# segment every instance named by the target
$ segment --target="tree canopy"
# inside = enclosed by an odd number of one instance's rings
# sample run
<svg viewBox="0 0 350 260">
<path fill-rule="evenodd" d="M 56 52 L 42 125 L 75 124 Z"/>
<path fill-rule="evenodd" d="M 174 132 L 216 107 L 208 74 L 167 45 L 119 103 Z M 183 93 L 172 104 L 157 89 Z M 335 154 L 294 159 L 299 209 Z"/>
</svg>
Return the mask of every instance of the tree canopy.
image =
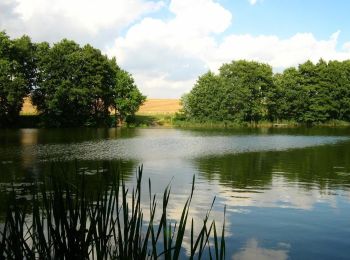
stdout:
<svg viewBox="0 0 350 260">
<path fill-rule="evenodd" d="M 31 42 L 30 38 L 26 36 L 13 40 L 10 39 L 4 32 L 0 32 L 0 127 L 8 125 L 14 124 L 18 118 L 21 109 L 23 104 L 23 98 L 28 95 L 35 84 L 36 77 L 35 76 L 35 61 L 34 57 L 35 47 Z"/>
<path fill-rule="evenodd" d="M 267 120 L 271 121 L 286 120 L 309 124 L 320 123 L 335 120 L 350 121 L 350 61 L 328 61 L 320 60 L 316 65 L 309 60 L 295 68 L 289 68 L 281 73 L 274 74 L 270 65 L 256 62 L 241 60 L 222 65 L 217 75 L 211 72 L 200 76 L 190 93 L 183 96 L 182 100 L 184 113 L 187 118 L 202 121 L 220 121 L 227 120 L 241 122 L 257 122 L 261 120 Z"/>
<path fill-rule="evenodd" d="M 37 43 L 32 43 L 29 37 L 25 36 L 12 40 L 2 31 L 0 37 L 0 126 L 6 127 L 15 124 L 23 104 L 23 99 L 27 96 L 31 96 L 32 103 L 37 109 L 45 125 L 53 127 L 104 125 L 109 125 L 111 110 L 116 109 L 116 115 L 119 121 L 129 115 L 133 115 L 144 101 L 145 98 L 138 89 L 131 75 L 118 66 L 115 58 L 109 58 L 99 50 L 89 45 L 81 46 L 73 41 L 65 39 L 51 46 L 47 42 Z"/>
</svg>

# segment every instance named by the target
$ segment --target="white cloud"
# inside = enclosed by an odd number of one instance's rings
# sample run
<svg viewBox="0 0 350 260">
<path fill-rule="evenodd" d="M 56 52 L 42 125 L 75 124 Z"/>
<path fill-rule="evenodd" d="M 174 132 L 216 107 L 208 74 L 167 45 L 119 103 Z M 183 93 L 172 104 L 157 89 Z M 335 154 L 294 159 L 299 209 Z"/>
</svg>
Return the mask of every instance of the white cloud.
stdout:
<svg viewBox="0 0 350 260">
<path fill-rule="evenodd" d="M 252 5 L 256 5 L 258 3 L 264 1 L 262 0 L 248 0 L 248 2 Z"/>
<path fill-rule="evenodd" d="M 12 14 L 12 25 L 6 21 L 2 21 L 1 27 L 4 27 L 10 35 L 17 36 L 25 33 L 30 35 L 36 40 L 56 41 L 66 37 L 74 39 L 80 42 L 87 38 L 90 39 L 96 36 L 104 30 L 114 30 L 113 38 L 117 35 L 118 30 L 130 24 L 144 14 L 157 10 L 163 6 L 163 2 L 159 1 L 131 0 L 37 0 L 16 0 L 12 1 L 6 0 L 3 5 L 12 8 L 6 11 Z"/>
<path fill-rule="evenodd" d="M 339 31 L 330 36 L 329 39 L 321 40 L 316 39 L 312 33 L 299 33 L 287 39 L 282 39 L 276 36 L 269 36 L 263 35 L 259 36 L 245 35 L 230 35 L 226 37 L 218 47 L 218 48 L 213 51 L 212 56 L 208 59 L 208 63 L 211 69 L 215 70 L 223 63 L 232 60 L 245 59 L 258 61 L 268 63 L 276 69 L 281 69 L 291 66 L 295 66 L 308 60 L 315 62 L 322 58 L 326 60 L 344 60 L 350 58 L 350 49 L 344 48 L 343 52 L 337 50 Z"/>
<path fill-rule="evenodd" d="M 28 33 L 35 41 L 44 41 L 54 42 L 64 38 L 69 38 L 82 43 L 90 43 L 105 50 L 109 54 L 117 57 L 119 64 L 133 74 L 140 89 L 147 95 L 151 97 L 179 97 L 185 92 L 190 91 L 198 76 L 210 69 L 216 71 L 223 63 L 241 59 L 254 60 L 271 64 L 275 70 L 280 70 L 290 66 L 294 66 L 309 59 L 315 62 L 321 58 L 341 60 L 350 59 L 350 41 L 339 47 L 338 38 L 340 32 L 336 32 L 327 39 L 318 39 L 311 33 L 299 33 L 287 38 L 282 38 L 275 35 L 223 34 L 231 25 L 233 15 L 218 2 L 214 0 L 172 0 L 168 1 L 154 0 L 50 0 L 0 0 L 0 28 L 5 30 L 13 37 Z M 162 9 L 161 18 L 154 18 L 146 15 Z M 251 4 L 256 4 L 262 0 L 249 0 Z M 123 35 L 117 36 L 123 29 Z"/>
<path fill-rule="evenodd" d="M 287 38 L 282 38 L 272 35 L 230 34 L 219 40 L 218 36 L 231 25 L 232 14 L 222 6 L 213 0 L 172 0 L 167 8 L 175 15 L 169 20 L 156 19 L 147 17 L 130 27 L 125 36 L 116 38 L 115 45 L 106 51 L 111 55 L 116 55 L 120 64 L 133 74 L 141 90 L 150 97 L 178 97 L 192 88 L 198 76 L 210 69 L 216 71 L 223 63 L 241 59 L 254 60 L 271 64 L 275 70 L 279 70 L 302 63 L 309 59 L 316 62 L 321 58 L 328 60 L 334 59 L 341 60 L 350 59 L 350 44 L 344 45 L 342 52 L 337 49 L 339 32 L 332 34 L 328 39 L 322 40 L 318 39 L 311 33 L 299 33 Z"/>
<path fill-rule="evenodd" d="M 239 252 L 232 257 L 232 259 L 241 260 L 249 260 L 253 259 L 268 260 L 272 259 L 279 260 L 283 260 L 288 259 L 289 248 L 290 246 L 289 244 L 277 245 L 280 247 L 277 249 L 269 249 L 261 247 L 259 247 L 258 242 L 255 238 L 248 240 L 246 245 L 243 250 Z"/>
<path fill-rule="evenodd" d="M 165 21 L 160 19 L 146 18 L 141 21 L 130 28 L 124 37 L 117 38 L 114 46 L 107 51 L 111 55 L 116 55 L 121 65 L 134 74 L 137 83 L 145 94 L 150 96 L 165 97 L 170 94 L 173 97 L 178 97 L 192 86 L 198 76 L 209 69 L 208 65 L 203 54 L 210 50 L 214 49 L 216 44 L 214 35 L 223 32 L 230 26 L 232 17 L 231 13 L 215 2 L 211 0 L 172 0 L 169 6 L 169 10 L 174 14 L 174 18 Z"/>
<path fill-rule="evenodd" d="M 227 193 L 224 197 L 226 198 L 224 203 L 228 206 L 229 209 L 240 207 L 251 207 L 251 206 L 263 208 L 289 208 L 307 210 L 313 210 L 317 203 L 324 203 L 335 209 L 336 209 L 338 205 L 335 197 L 331 195 L 330 191 L 326 188 L 322 191 L 318 189 L 308 189 L 297 183 L 291 183 L 283 176 L 279 176 L 274 173 L 269 189 L 259 192 L 245 192 L 243 197 L 241 191 L 224 191 Z M 217 190 L 222 191 L 223 188 L 218 185 Z M 349 196 L 349 193 L 345 193 L 344 196 Z"/>
<path fill-rule="evenodd" d="M 342 47 L 344 51 L 350 52 L 350 42 L 345 42 L 347 43 L 344 43 Z"/>
</svg>

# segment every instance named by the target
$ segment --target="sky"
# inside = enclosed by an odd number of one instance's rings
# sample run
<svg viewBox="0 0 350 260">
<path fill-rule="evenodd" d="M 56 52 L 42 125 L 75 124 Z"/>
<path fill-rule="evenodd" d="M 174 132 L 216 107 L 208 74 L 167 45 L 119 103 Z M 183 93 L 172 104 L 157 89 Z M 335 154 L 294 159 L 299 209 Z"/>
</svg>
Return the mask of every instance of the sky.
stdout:
<svg viewBox="0 0 350 260">
<path fill-rule="evenodd" d="M 0 0 L 0 31 L 5 30 L 12 38 L 25 34 L 30 36 L 34 42 L 46 41 L 53 43 L 65 38 L 71 39 L 83 45 L 89 43 L 100 49 L 110 57 L 115 56 L 119 65 L 132 74 L 139 89 L 150 98 L 178 98 L 190 91 L 199 76 L 210 70 L 216 72 L 222 64 L 241 59 L 252 60 L 270 64 L 275 72 L 279 72 L 288 67 L 295 66 L 308 60 L 316 62 L 321 58 L 325 60 L 341 60 L 350 59 L 350 20 L 348 16 L 350 1 L 345 0 L 134 0 Z"/>
</svg>

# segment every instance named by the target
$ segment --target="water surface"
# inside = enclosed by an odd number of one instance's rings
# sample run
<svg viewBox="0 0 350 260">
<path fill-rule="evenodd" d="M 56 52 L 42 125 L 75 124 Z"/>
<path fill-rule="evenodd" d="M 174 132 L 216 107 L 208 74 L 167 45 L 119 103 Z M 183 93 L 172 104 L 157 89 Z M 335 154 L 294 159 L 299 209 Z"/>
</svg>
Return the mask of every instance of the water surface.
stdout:
<svg viewBox="0 0 350 260">
<path fill-rule="evenodd" d="M 16 182 L 20 186 L 34 180 L 39 180 L 48 173 L 54 162 L 55 167 L 70 169 L 77 167 L 93 177 L 103 174 L 103 169 L 111 164 L 122 169 L 130 186 L 134 181 L 135 169 L 140 163 L 144 165 L 144 180 L 146 193 L 148 177 L 152 179 L 153 192 L 160 193 L 170 181 L 172 188 L 169 217 L 177 219 L 191 187 L 192 176 L 196 175 L 196 188 L 190 216 L 200 220 L 209 207 L 214 196 L 216 201 L 212 215 L 220 225 L 223 220 L 223 207 L 227 204 L 226 229 L 227 255 L 235 259 L 286 259 L 291 258 L 316 259 L 347 259 L 350 246 L 350 166 L 350 130 L 346 128 L 338 129 L 318 128 L 320 129 L 255 129 L 209 130 L 147 129 L 75 129 L 47 130 L 29 129 L 0 131 L 0 203 L 3 202 L 7 189 L 11 182 Z M 0 206 L 0 216 L 5 210 Z"/>
</svg>

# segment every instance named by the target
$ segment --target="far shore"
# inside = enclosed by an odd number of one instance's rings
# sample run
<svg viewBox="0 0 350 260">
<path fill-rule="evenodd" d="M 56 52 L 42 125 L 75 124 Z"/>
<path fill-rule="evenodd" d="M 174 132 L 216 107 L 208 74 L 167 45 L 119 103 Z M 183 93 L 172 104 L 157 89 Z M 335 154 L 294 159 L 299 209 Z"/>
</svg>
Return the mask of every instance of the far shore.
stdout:
<svg viewBox="0 0 350 260">
<path fill-rule="evenodd" d="M 223 122 L 201 122 L 180 120 L 174 116 L 181 111 L 182 107 L 179 99 L 147 99 L 136 114 L 135 121 L 125 126 L 128 127 L 168 127 L 191 128 L 234 128 L 245 127 L 252 128 L 250 127 L 273 128 L 287 128 L 304 127 L 309 125 L 299 123 L 292 121 L 281 121 L 275 122 L 263 121 L 256 123 L 238 123 L 225 121 Z M 29 128 L 33 127 L 37 127 L 38 123 L 37 111 L 28 98 L 26 98 L 21 113 L 21 122 L 19 127 Z M 337 120 L 333 120 L 328 122 L 312 125 L 318 127 L 350 127 L 350 122 L 339 121 Z M 113 116 L 112 112 L 111 116 Z"/>
</svg>

